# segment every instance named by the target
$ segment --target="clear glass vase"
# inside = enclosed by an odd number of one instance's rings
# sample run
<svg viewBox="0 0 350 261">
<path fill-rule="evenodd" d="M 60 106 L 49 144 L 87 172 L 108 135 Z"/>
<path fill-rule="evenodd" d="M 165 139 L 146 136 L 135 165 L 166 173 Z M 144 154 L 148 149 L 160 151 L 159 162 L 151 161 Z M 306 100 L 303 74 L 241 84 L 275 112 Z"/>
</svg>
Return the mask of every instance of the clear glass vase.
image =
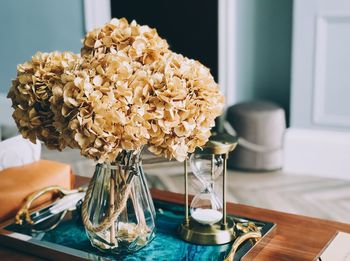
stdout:
<svg viewBox="0 0 350 261">
<path fill-rule="evenodd" d="M 95 172 L 86 195 L 83 207 L 83 219 L 86 231 L 92 245 L 102 251 L 114 254 L 125 254 L 135 252 L 148 244 L 155 237 L 155 211 L 153 203 L 143 170 L 141 159 L 141 151 L 122 151 L 115 162 L 111 164 L 97 164 Z"/>
</svg>

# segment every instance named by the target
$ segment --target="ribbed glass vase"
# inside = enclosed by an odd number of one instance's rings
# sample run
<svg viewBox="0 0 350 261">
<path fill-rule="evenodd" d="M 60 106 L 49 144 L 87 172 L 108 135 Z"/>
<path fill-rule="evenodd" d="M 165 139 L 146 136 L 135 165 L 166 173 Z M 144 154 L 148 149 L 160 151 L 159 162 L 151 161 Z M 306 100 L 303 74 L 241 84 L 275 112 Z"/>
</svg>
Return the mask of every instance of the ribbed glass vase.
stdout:
<svg viewBox="0 0 350 261">
<path fill-rule="evenodd" d="M 87 234 L 93 246 L 104 252 L 108 252 L 114 254 L 125 254 L 135 252 L 148 244 L 155 237 L 155 211 L 153 203 L 145 177 L 142 166 L 141 157 L 141 151 L 122 151 L 114 163 L 110 164 L 97 164 L 95 172 L 88 189 L 83 206 L 83 219 Z"/>
</svg>

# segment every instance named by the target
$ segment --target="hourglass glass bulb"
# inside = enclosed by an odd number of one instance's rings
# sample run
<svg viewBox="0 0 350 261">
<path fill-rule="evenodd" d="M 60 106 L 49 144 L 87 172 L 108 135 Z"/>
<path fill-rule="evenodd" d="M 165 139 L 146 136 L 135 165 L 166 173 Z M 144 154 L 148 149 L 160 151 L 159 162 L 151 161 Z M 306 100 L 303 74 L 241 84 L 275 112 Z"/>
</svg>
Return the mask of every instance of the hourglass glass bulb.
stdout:
<svg viewBox="0 0 350 261">
<path fill-rule="evenodd" d="M 197 177 L 203 181 L 210 182 L 208 181 L 213 181 L 222 173 L 223 167 L 223 160 L 221 156 L 219 155 L 214 155 L 214 157 L 210 154 L 197 154 L 195 153 L 190 156 L 190 165 L 193 172 Z M 213 177 L 212 175 L 212 168 L 214 173 Z M 213 163 L 212 161 L 213 158 Z M 213 165 L 211 164 L 214 163 Z"/>
<path fill-rule="evenodd" d="M 191 203 L 191 217 L 201 224 L 207 225 L 211 225 L 216 223 L 221 220 L 223 216 L 222 211 L 222 206 L 221 202 L 214 191 L 210 191 L 206 189 L 200 193 L 195 196 Z"/>
</svg>

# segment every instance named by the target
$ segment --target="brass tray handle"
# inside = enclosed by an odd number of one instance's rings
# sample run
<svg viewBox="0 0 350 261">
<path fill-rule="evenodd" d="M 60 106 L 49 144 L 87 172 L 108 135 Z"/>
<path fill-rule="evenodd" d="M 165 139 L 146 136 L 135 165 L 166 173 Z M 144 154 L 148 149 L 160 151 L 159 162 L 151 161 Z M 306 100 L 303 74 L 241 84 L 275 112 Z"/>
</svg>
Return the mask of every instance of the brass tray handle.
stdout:
<svg viewBox="0 0 350 261">
<path fill-rule="evenodd" d="M 252 239 L 259 240 L 262 236 L 261 232 L 259 231 L 253 231 L 245 233 L 238 237 L 236 239 L 234 242 L 230 251 L 225 259 L 225 261 L 234 261 L 234 257 L 237 250 L 239 246 L 247 240 Z"/>
<path fill-rule="evenodd" d="M 30 216 L 30 209 L 34 201 L 39 198 L 43 195 L 49 192 L 57 191 L 60 195 L 62 197 L 71 194 L 83 191 L 83 188 L 73 189 L 75 190 L 69 190 L 65 188 L 58 186 L 49 186 L 44 188 L 29 195 L 26 200 L 22 207 L 20 208 L 15 217 L 15 223 L 21 225 L 22 225 L 24 220 L 28 223 L 28 224 L 33 225 L 34 222 L 32 220 Z"/>
</svg>

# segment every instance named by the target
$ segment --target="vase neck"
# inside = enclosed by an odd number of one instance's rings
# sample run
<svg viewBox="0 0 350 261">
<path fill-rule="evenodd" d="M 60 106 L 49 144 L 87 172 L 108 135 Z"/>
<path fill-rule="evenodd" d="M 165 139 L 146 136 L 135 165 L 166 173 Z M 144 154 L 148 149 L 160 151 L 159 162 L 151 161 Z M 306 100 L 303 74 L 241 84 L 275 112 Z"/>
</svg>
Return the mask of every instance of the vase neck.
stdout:
<svg viewBox="0 0 350 261">
<path fill-rule="evenodd" d="M 97 167 L 101 168 L 118 169 L 122 168 L 124 170 L 132 170 L 143 162 L 141 157 L 142 153 L 142 147 L 141 149 L 135 150 L 122 150 L 118 155 L 115 161 L 114 161 L 110 163 L 103 163 L 97 164 Z"/>
<path fill-rule="evenodd" d="M 135 150 L 122 150 L 118 155 L 115 162 L 111 163 L 111 165 L 115 165 L 128 166 L 136 164 L 139 164 L 141 161 L 142 147 L 141 149 Z"/>
<path fill-rule="evenodd" d="M 142 152 L 142 148 L 141 148 L 137 150 L 123 150 L 120 152 L 115 160 L 115 161 L 108 163 L 98 163 L 97 166 L 106 168 L 107 167 L 113 169 L 117 167 L 124 166 L 131 166 L 136 164 L 140 164 L 142 160 L 141 157 Z"/>
</svg>

